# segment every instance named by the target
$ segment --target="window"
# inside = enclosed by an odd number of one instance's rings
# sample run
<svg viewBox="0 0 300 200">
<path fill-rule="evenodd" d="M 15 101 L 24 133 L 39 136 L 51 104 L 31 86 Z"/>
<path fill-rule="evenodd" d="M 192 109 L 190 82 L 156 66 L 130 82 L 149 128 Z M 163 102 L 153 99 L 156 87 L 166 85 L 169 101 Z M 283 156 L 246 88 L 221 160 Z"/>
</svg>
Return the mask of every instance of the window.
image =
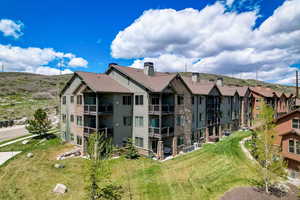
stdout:
<svg viewBox="0 0 300 200">
<path fill-rule="evenodd" d="M 74 141 L 74 134 L 72 133 L 70 133 L 70 137 L 71 141 Z"/>
<path fill-rule="evenodd" d="M 300 141 L 296 141 L 296 154 L 298 154 L 299 156 L 300 152 Z"/>
<path fill-rule="evenodd" d="M 159 105 L 159 96 L 152 96 L 151 99 L 151 104 L 154 105 Z"/>
<path fill-rule="evenodd" d="M 78 126 L 82 126 L 82 116 L 76 116 L 77 124 Z"/>
<path fill-rule="evenodd" d="M 141 116 L 136 116 L 135 119 L 135 127 L 143 127 L 144 123 L 143 121 L 143 117 Z"/>
<path fill-rule="evenodd" d="M 72 113 L 70 116 L 70 121 L 73 122 L 74 122 L 74 115 Z"/>
<path fill-rule="evenodd" d="M 176 118 L 176 125 L 179 126 L 184 126 L 184 115 L 177 115 Z"/>
<path fill-rule="evenodd" d="M 135 98 L 135 105 L 143 105 L 143 95 L 136 95 Z"/>
<path fill-rule="evenodd" d="M 132 97 L 130 96 L 123 96 L 123 105 L 131 105 L 132 103 Z"/>
<path fill-rule="evenodd" d="M 177 98 L 177 103 L 178 105 L 182 105 L 184 101 L 184 96 L 182 95 L 178 95 Z"/>
<path fill-rule="evenodd" d="M 74 96 L 71 96 L 70 98 L 70 102 L 73 103 L 74 103 Z"/>
<path fill-rule="evenodd" d="M 82 95 L 77 95 L 77 104 L 80 104 L 81 106 L 82 102 Z"/>
<path fill-rule="evenodd" d="M 192 105 L 194 105 L 194 96 L 192 96 L 191 99 Z"/>
<path fill-rule="evenodd" d="M 66 114 L 63 114 L 62 116 L 62 120 L 65 124 L 66 120 Z"/>
<path fill-rule="evenodd" d="M 183 145 L 184 143 L 184 137 L 183 136 L 179 136 L 177 139 L 177 146 Z"/>
<path fill-rule="evenodd" d="M 292 122 L 292 128 L 299 129 L 300 129 L 300 119 L 293 119 Z"/>
<path fill-rule="evenodd" d="M 62 104 L 66 104 L 66 96 L 63 96 L 62 100 Z"/>
<path fill-rule="evenodd" d="M 199 104 L 202 104 L 202 97 L 200 95 L 199 100 Z"/>
<path fill-rule="evenodd" d="M 126 126 L 131 126 L 132 124 L 132 117 L 130 116 L 124 116 L 123 119 L 123 125 Z"/>
<path fill-rule="evenodd" d="M 143 138 L 139 137 L 135 137 L 135 145 L 139 147 L 143 147 L 144 146 L 143 143 Z"/>
<path fill-rule="evenodd" d="M 202 113 L 199 113 L 199 121 L 202 121 Z"/>
<path fill-rule="evenodd" d="M 76 140 L 76 144 L 78 145 L 82 145 L 82 137 L 77 135 Z"/>
<path fill-rule="evenodd" d="M 288 151 L 291 153 L 294 153 L 300 155 L 300 141 L 296 140 L 290 139 L 288 145 L 289 143 L 288 149 L 289 147 Z"/>
</svg>

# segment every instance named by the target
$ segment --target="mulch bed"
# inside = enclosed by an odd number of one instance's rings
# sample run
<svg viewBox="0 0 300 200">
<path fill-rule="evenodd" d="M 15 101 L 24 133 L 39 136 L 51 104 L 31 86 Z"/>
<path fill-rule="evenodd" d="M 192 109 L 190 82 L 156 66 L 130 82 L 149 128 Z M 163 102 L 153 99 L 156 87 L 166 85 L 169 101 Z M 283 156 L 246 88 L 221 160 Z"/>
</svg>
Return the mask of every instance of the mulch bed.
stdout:
<svg viewBox="0 0 300 200">
<path fill-rule="evenodd" d="M 286 194 L 280 197 L 280 195 L 272 194 L 269 195 L 267 194 L 263 191 L 253 187 L 241 187 L 235 188 L 225 193 L 223 197 L 220 198 L 220 200 L 299 200 L 300 198 L 297 197 L 298 191 L 297 187 L 294 186 L 289 184 L 290 191 Z"/>
</svg>

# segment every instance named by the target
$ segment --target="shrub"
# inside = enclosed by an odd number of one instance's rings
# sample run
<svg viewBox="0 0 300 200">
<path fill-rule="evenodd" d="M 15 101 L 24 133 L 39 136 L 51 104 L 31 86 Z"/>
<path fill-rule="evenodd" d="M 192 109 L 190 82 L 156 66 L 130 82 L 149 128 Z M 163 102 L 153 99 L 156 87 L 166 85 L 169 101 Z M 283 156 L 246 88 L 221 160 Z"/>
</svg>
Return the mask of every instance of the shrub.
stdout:
<svg viewBox="0 0 300 200">
<path fill-rule="evenodd" d="M 131 138 L 129 138 L 125 149 L 126 149 L 125 152 L 125 158 L 130 159 L 136 159 L 140 156 L 139 155 L 135 147 L 134 146 Z"/>
</svg>

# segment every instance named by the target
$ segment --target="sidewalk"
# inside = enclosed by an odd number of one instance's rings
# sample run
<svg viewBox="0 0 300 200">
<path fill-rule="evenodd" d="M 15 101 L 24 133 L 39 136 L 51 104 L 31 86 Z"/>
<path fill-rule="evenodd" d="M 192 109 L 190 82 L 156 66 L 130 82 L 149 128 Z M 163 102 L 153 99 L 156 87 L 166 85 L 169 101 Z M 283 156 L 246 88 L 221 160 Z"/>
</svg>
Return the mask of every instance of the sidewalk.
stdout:
<svg viewBox="0 0 300 200">
<path fill-rule="evenodd" d="M 35 135 L 31 135 L 26 137 L 21 138 L 8 142 L 1 145 L 0 144 L 0 148 L 8 145 L 13 144 L 17 142 L 32 138 L 38 136 L 36 133 Z"/>
</svg>

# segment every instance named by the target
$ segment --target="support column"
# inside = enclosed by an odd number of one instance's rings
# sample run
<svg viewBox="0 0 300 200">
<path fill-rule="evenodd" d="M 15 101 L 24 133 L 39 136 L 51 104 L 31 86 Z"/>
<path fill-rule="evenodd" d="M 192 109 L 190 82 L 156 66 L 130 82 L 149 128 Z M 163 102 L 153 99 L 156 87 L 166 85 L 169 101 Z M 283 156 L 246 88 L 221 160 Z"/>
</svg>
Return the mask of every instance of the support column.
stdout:
<svg viewBox="0 0 300 200">
<path fill-rule="evenodd" d="M 96 92 L 96 132 L 98 133 L 99 126 L 98 117 L 99 108 L 98 103 L 99 105 L 98 100 L 98 95 Z"/>
<path fill-rule="evenodd" d="M 219 136 L 220 138 L 223 137 L 222 132 L 222 125 L 219 125 Z"/>
<path fill-rule="evenodd" d="M 204 132 L 205 136 L 205 142 L 206 142 L 210 141 L 208 140 L 209 134 L 209 128 L 207 126 L 205 129 L 205 134 Z"/>
<path fill-rule="evenodd" d="M 175 136 L 173 137 L 172 146 L 172 155 L 175 156 L 177 155 L 177 136 Z"/>
<path fill-rule="evenodd" d="M 245 111 L 244 113 L 244 104 L 245 102 L 243 97 L 241 103 L 242 103 L 240 113 L 241 113 L 240 118 L 241 116 L 240 122 L 240 126 L 245 126 L 245 122 L 244 115 Z"/>
<path fill-rule="evenodd" d="M 164 153 L 163 148 L 164 150 L 163 145 L 163 141 L 161 140 L 158 141 L 157 149 L 157 153 L 158 159 L 163 160 L 164 158 Z"/>
<path fill-rule="evenodd" d="M 159 99 L 159 111 L 160 109 L 159 114 L 159 129 L 160 127 L 159 132 L 161 136 L 162 128 L 162 94 L 160 94 Z"/>
</svg>

